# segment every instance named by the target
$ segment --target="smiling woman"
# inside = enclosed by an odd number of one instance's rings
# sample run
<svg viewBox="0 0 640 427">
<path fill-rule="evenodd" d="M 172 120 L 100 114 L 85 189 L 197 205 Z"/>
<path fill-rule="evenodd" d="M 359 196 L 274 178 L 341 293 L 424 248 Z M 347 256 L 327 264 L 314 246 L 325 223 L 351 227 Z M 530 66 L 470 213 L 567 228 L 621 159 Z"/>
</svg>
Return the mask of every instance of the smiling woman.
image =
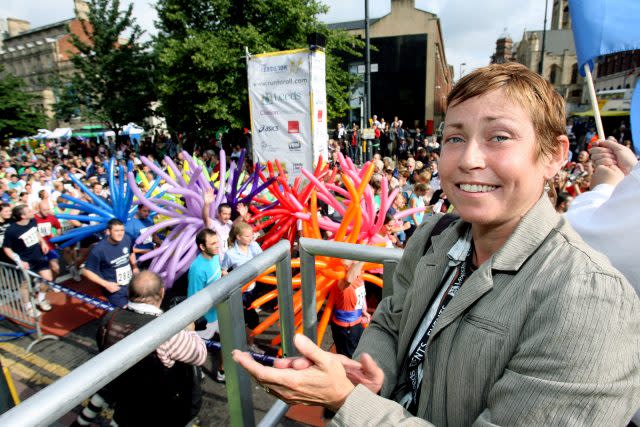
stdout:
<svg viewBox="0 0 640 427">
<path fill-rule="evenodd" d="M 302 357 L 278 361 L 272 369 L 256 364 L 247 353 L 236 352 L 233 357 L 274 394 L 290 402 L 320 404 L 337 412 L 331 425 L 349 426 L 360 425 L 625 425 L 640 403 L 640 300 L 631 286 L 606 258 L 586 245 L 549 201 L 543 186 L 562 166 L 569 143 L 564 133 L 564 104 L 550 84 L 520 64 L 508 63 L 481 68 L 462 78 L 449 96 L 440 165 L 442 187 L 461 217 L 436 236 L 431 231 L 440 228 L 438 216 L 421 225 L 410 240 L 393 277 L 393 296 L 382 300 L 360 342 L 352 361 L 324 352 L 302 337 L 295 338 Z"/>
</svg>

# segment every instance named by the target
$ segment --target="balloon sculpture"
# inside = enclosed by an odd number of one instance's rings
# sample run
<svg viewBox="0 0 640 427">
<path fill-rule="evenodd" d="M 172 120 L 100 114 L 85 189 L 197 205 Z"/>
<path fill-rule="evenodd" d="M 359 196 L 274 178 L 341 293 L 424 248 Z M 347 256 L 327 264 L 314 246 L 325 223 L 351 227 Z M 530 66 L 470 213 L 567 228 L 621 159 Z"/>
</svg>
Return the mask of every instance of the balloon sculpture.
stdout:
<svg viewBox="0 0 640 427">
<path fill-rule="evenodd" d="M 107 177 L 111 194 L 110 201 L 106 201 L 96 195 L 72 174 L 67 175 L 91 200 L 93 204 L 65 194 L 59 196 L 71 203 L 59 203 L 59 207 L 73 209 L 87 214 L 56 214 L 57 218 L 65 220 L 76 220 L 87 225 L 69 231 L 61 235 L 52 238 L 51 242 L 60 244 L 60 248 L 68 247 L 94 234 L 104 232 L 110 219 L 117 218 L 125 224 L 135 213 L 135 208 L 132 208 L 134 193 L 128 188 L 124 167 L 116 163 L 112 157 L 106 165 Z M 151 194 L 157 187 L 159 180 L 157 178 L 146 193 Z M 133 167 L 132 163 L 128 162 L 127 169 L 130 174 Z"/>
<path fill-rule="evenodd" d="M 207 190 L 214 189 L 215 197 L 210 206 L 209 217 L 214 218 L 220 203 L 228 203 L 234 210 L 239 203 L 249 204 L 253 217 L 249 220 L 255 231 L 263 233 L 259 240 L 264 250 L 285 237 L 293 248 L 298 236 L 369 245 L 384 245 L 385 239 L 380 233 L 384 226 L 386 215 L 400 189 L 389 190 L 387 180 L 381 177 L 378 204 L 373 187 L 369 184 L 374 172 L 374 165 L 368 162 L 360 169 L 347 157 L 339 155 L 338 165 L 331 168 L 320 159 L 313 173 L 306 170 L 289 185 L 285 172 L 278 161 L 266 163 L 267 177 L 258 163 L 251 174 L 242 172 L 244 151 L 227 172 L 225 151 L 220 151 L 220 172 L 209 176 L 203 164 L 185 152 L 181 153 L 182 165 L 178 166 L 169 157 L 165 157 L 166 171 L 145 156 L 140 159 L 157 177 L 152 186 L 144 178 L 142 183 L 145 188 L 151 187 L 145 193 L 138 187 L 130 164 L 125 178 L 124 168 L 120 165 L 117 179 L 113 158 L 109 165 L 109 185 L 111 192 L 111 206 L 93 194 L 75 178 L 71 177 L 91 198 L 95 205 L 67 196 L 62 196 L 74 203 L 60 205 L 90 213 L 90 215 L 58 215 L 64 219 L 74 219 L 89 223 L 98 223 L 73 230 L 55 239 L 68 246 L 95 232 L 102 231 L 110 218 L 117 217 L 125 222 L 133 213 L 132 205 L 133 197 L 156 213 L 162 220 L 145 231 L 136 241 L 141 242 L 159 230 L 167 230 L 168 234 L 160 246 L 140 257 L 141 261 L 152 259 L 150 268 L 163 278 L 167 287 L 171 287 L 175 279 L 187 271 L 198 252 L 194 237 L 205 225 L 203 221 L 204 195 Z M 318 314 L 322 309 L 317 340 L 321 341 L 333 311 L 334 297 L 337 282 L 346 276 L 346 269 L 341 260 L 328 257 L 316 257 L 317 281 L 316 297 Z M 299 272 L 291 280 L 295 291 L 293 299 L 296 327 L 302 329 L 302 313 L 301 276 Z M 372 273 L 381 268 L 379 264 L 365 263 L 362 279 L 381 287 L 383 281 Z M 279 312 L 275 311 L 252 331 L 253 335 L 261 334 L 279 320 Z M 260 307 L 277 298 L 277 290 L 273 289 L 252 302 L 252 308 Z M 276 285 L 275 265 L 258 277 L 257 281 L 269 285 Z M 319 215 L 319 203 L 323 203 L 334 210 L 340 221 Z M 399 219 L 413 214 L 425 208 L 414 208 L 398 212 L 394 218 Z M 300 268 L 300 259 L 293 259 L 292 268 Z M 160 179 L 164 181 L 161 193 L 156 187 Z M 278 345 L 281 337 L 275 337 L 271 344 Z"/>
<path fill-rule="evenodd" d="M 339 155 L 340 174 L 337 167 L 330 171 L 326 165 L 323 169 L 319 165 L 313 174 L 303 168 L 302 173 L 309 180 L 309 184 L 301 191 L 297 191 L 298 185 L 291 187 L 283 186 L 277 200 L 291 202 L 286 208 L 282 204 L 280 209 L 267 210 L 253 218 L 268 218 L 266 222 L 280 221 L 285 227 L 288 223 L 281 216 L 302 220 L 302 236 L 321 239 L 323 230 L 332 241 L 378 245 L 384 244 L 384 238 L 378 234 L 384 226 L 385 217 L 400 189 L 389 191 L 386 179 L 381 179 L 380 207 L 377 213 L 373 188 L 369 185 L 375 166 L 369 162 L 359 170 L 349 158 Z M 321 343 L 333 310 L 334 294 L 338 281 L 346 276 L 346 269 L 341 260 L 328 257 L 316 257 L 316 309 L 318 313 L 324 308 L 318 327 L 318 344 Z M 292 279 L 294 290 L 293 303 L 297 333 L 302 330 L 302 308 L 301 277 L 299 272 Z M 340 223 L 318 216 L 318 199 L 332 207 L 343 218 Z M 362 276 L 364 280 L 381 287 L 382 279 L 370 273 L 381 268 L 379 264 L 365 263 Z M 279 320 L 279 312 L 275 311 L 252 331 L 252 335 L 260 335 Z M 253 302 L 251 308 L 257 308 L 277 298 L 278 291 L 274 289 Z M 256 280 L 265 284 L 276 285 L 275 267 L 271 267 Z M 400 219 L 421 211 L 425 208 L 413 208 L 397 213 L 393 218 Z M 295 268 L 300 266 L 300 259 L 293 259 L 291 265 Z M 281 343 L 278 335 L 272 341 L 273 346 Z M 276 239 L 282 232 L 281 228 L 270 237 Z M 334 182 L 337 175 L 344 187 L 338 185 Z M 268 238 L 263 241 L 268 244 L 272 240 Z M 321 180 L 325 177 L 329 177 L 325 183 Z"/>
<path fill-rule="evenodd" d="M 152 259 L 150 269 L 162 277 L 167 287 L 171 287 L 176 279 L 186 272 L 198 253 L 195 236 L 205 226 L 203 221 L 204 195 L 206 190 L 213 188 L 203 171 L 203 166 L 198 164 L 187 152 L 181 152 L 184 162 L 181 168 L 166 156 L 164 160 L 168 168 L 167 173 L 146 157 L 141 157 L 141 161 L 154 173 L 165 181 L 164 191 L 168 194 L 173 194 L 182 199 L 183 204 L 157 197 L 149 197 L 143 194 L 136 184 L 133 174 L 129 171 L 129 186 L 140 202 L 167 219 L 149 227 L 137 240 L 138 244 L 162 229 L 170 229 L 167 236 L 159 247 L 141 256 L 140 261 Z M 227 203 L 234 207 L 239 203 L 249 204 L 254 196 L 262 191 L 272 183 L 275 178 L 261 183 L 259 179 L 260 168 L 257 164 L 254 174 L 243 183 L 239 182 L 244 151 L 236 163 L 232 163 L 228 180 L 225 168 L 226 160 L 223 149 L 220 153 L 220 163 L 221 167 L 215 200 L 211 205 L 209 215 L 213 219 L 220 203 Z"/>
</svg>

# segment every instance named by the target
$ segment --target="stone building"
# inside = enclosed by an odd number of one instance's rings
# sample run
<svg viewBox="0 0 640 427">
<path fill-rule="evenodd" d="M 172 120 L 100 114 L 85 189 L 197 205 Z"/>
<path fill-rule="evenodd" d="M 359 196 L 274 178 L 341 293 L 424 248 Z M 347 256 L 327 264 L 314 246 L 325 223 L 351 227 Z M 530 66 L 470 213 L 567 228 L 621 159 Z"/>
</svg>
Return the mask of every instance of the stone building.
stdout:
<svg viewBox="0 0 640 427">
<path fill-rule="evenodd" d="M 372 113 L 391 122 L 394 116 L 399 116 L 407 127 L 421 126 L 430 135 L 443 119 L 447 95 L 452 88 L 453 69 L 447 64 L 440 20 L 437 15 L 415 8 L 415 0 L 391 0 L 391 12 L 383 17 L 370 20 L 370 35 L 371 43 L 377 50 L 371 50 L 372 71 L 371 76 L 371 103 Z M 353 21 L 329 24 L 329 28 L 345 30 L 364 39 L 364 20 Z M 364 71 L 363 59 L 347 59 L 350 69 L 355 72 Z"/>
<path fill-rule="evenodd" d="M 491 58 L 491 62 L 492 64 L 496 63 L 500 64 L 508 62 L 513 61 L 513 44 L 512 40 L 510 36 L 505 34 L 496 41 L 496 49 L 494 53 Z"/>
<path fill-rule="evenodd" d="M 72 72 L 73 68 L 70 58 L 76 52 L 71 43 L 71 33 L 77 34 L 82 38 L 86 38 L 82 29 L 81 19 L 86 19 L 88 8 L 87 3 L 82 0 L 74 0 L 76 17 L 36 28 L 31 28 L 30 22 L 14 18 L 6 18 L 0 45 L 0 63 L 4 66 L 6 71 L 24 80 L 28 92 L 37 96 L 34 108 L 44 113 L 48 120 L 48 128 L 52 129 L 61 125 L 55 118 L 54 107 L 56 100 L 56 94 L 51 81 L 58 75 L 67 75 Z"/>
<path fill-rule="evenodd" d="M 521 40 L 513 45 L 511 54 L 512 59 L 526 66 L 532 71 L 540 72 L 540 67 L 543 67 L 541 75 L 546 78 L 565 99 L 568 113 L 578 109 L 581 102 L 583 91 L 583 79 L 578 71 L 577 59 L 568 5 L 568 0 L 554 0 L 552 10 L 551 29 L 547 30 L 545 35 L 544 58 L 542 53 L 543 30 L 529 31 L 524 31 Z M 496 62 L 507 55 L 509 40 L 501 36 L 496 43 L 496 52 L 492 57 L 492 62 Z"/>
<path fill-rule="evenodd" d="M 611 54 L 600 57 L 596 62 L 594 76 L 594 83 L 596 91 L 607 90 L 633 89 L 640 76 L 640 50 L 635 50 Z"/>
</svg>

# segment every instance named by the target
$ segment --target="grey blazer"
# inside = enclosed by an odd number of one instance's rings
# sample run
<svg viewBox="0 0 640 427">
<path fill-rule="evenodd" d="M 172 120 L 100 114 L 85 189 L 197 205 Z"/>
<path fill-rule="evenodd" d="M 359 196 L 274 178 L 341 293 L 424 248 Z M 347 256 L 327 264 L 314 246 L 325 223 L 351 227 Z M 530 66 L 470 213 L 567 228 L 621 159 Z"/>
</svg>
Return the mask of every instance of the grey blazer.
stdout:
<svg viewBox="0 0 640 427">
<path fill-rule="evenodd" d="M 574 426 L 624 426 L 640 405 L 640 301 L 633 288 L 605 257 L 587 246 L 563 217 L 559 216 L 545 195 L 523 218 L 503 247 L 469 277 L 440 317 L 429 339 L 417 417 L 411 416 L 401 405 L 387 399 L 403 374 L 405 357 L 414 333 L 439 285 L 447 260 L 446 254 L 467 226 L 460 220 L 432 240 L 432 246 L 423 257 L 423 250 L 435 221 L 431 220 L 419 229 L 410 240 L 394 276 L 394 295 L 382 301 L 353 358 L 368 352 L 385 372 L 385 380 L 380 395 L 375 395 L 362 385 L 357 386 L 333 419 L 332 426 L 493 426 L 497 425 Z"/>
</svg>

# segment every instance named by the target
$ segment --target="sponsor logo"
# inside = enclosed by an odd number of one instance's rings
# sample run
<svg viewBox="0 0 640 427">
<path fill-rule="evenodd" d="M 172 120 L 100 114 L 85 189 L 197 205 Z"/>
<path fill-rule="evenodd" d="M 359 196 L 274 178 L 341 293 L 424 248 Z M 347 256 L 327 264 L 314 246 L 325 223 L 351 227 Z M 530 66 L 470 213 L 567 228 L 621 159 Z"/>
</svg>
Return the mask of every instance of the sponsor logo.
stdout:
<svg viewBox="0 0 640 427">
<path fill-rule="evenodd" d="M 303 63 L 303 58 L 297 59 L 289 59 L 287 63 L 283 64 L 270 65 L 262 64 L 260 69 L 262 73 L 285 73 L 283 72 L 297 73 L 300 69 Z"/>
<path fill-rule="evenodd" d="M 296 140 L 294 140 L 289 143 L 288 147 L 290 151 L 298 151 L 300 150 L 302 146 L 300 141 Z"/>
<path fill-rule="evenodd" d="M 276 125 L 260 125 L 258 128 L 258 132 L 260 133 L 277 132 L 279 131 L 279 127 Z"/>
<path fill-rule="evenodd" d="M 300 132 L 300 128 L 299 121 L 295 120 L 297 121 L 288 121 L 288 133 L 291 134 L 299 134 Z"/>
<path fill-rule="evenodd" d="M 274 116 L 279 115 L 280 112 L 279 111 L 269 110 L 261 110 L 260 113 L 260 115 L 265 116 Z"/>
<path fill-rule="evenodd" d="M 292 73 L 297 73 L 299 70 L 303 62 L 303 61 L 301 58 L 297 60 L 293 59 L 289 60 L 289 71 Z"/>
<path fill-rule="evenodd" d="M 323 110 L 318 110 L 317 116 L 317 120 L 318 122 L 322 122 L 323 120 Z"/>
<path fill-rule="evenodd" d="M 300 171 L 303 167 L 303 163 L 292 163 L 293 169 L 295 171 Z"/>
<path fill-rule="evenodd" d="M 129 250 L 127 247 L 124 247 L 122 250 L 123 254 L 128 254 Z"/>
<path fill-rule="evenodd" d="M 262 105 L 271 105 L 276 102 L 296 101 L 300 101 L 302 98 L 302 94 L 299 92 L 294 92 L 278 93 L 268 92 L 262 95 Z"/>
<path fill-rule="evenodd" d="M 288 71 L 288 65 L 286 64 L 283 64 L 279 65 L 262 65 L 261 72 L 264 73 L 279 73 Z"/>
</svg>

